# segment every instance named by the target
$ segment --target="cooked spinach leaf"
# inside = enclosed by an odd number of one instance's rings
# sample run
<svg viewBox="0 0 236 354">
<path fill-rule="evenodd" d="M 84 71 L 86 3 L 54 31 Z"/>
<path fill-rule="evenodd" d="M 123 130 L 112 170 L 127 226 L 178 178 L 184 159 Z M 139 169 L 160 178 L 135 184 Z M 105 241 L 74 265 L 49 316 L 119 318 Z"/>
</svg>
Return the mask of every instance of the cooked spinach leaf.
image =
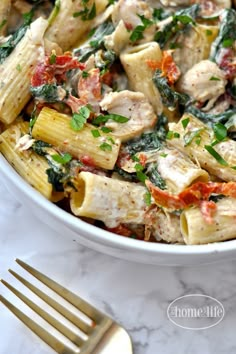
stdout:
<svg viewBox="0 0 236 354">
<path fill-rule="evenodd" d="M 163 147 L 162 142 L 159 137 L 157 131 L 154 132 L 142 134 L 140 138 L 131 140 L 126 143 L 125 145 L 125 149 L 131 156 L 134 155 L 139 152 L 143 151 L 147 151 L 151 150 L 160 149 Z"/>
<path fill-rule="evenodd" d="M 31 24 L 34 12 L 32 11 L 28 12 L 30 13 L 24 14 L 24 22 L 15 32 L 15 33 L 10 36 L 8 40 L 1 45 L 0 46 L 0 63 L 1 65 L 8 56 L 9 56 L 16 46 L 21 40 L 24 36 L 30 24 Z"/>
<path fill-rule="evenodd" d="M 186 94 L 181 94 L 173 90 L 172 90 L 167 81 L 167 78 L 164 76 L 162 76 L 162 72 L 161 70 L 157 70 L 154 75 L 153 78 L 154 83 L 159 91 L 161 96 L 162 102 L 163 104 L 169 108 L 175 108 L 178 104 L 185 105 L 189 103 L 190 101 L 190 97 Z"/>
<path fill-rule="evenodd" d="M 56 170 L 52 167 L 48 169 L 47 168 L 46 172 L 48 176 L 48 182 L 53 185 L 54 190 L 58 192 L 62 192 L 64 191 L 63 180 L 65 176 L 65 175 L 62 171 L 58 170 Z"/>
<path fill-rule="evenodd" d="M 136 173 L 129 173 L 125 171 L 121 168 L 116 165 L 115 166 L 114 171 L 118 173 L 121 177 L 128 181 L 133 182 L 138 182 L 138 179 Z"/>
<path fill-rule="evenodd" d="M 53 146 L 43 141 L 39 140 L 37 140 L 37 142 L 36 140 L 32 146 L 33 151 L 37 153 L 37 154 L 41 156 L 45 156 L 47 153 L 47 148 L 51 147 Z"/>
<path fill-rule="evenodd" d="M 147 170 L 146 174 L 149 178 L 152 183 L 156 186 L 163 190 L 167 188 L 164 180 L 161 176 L 158 171 L 158 168 L 157 163 L 154 163 L 150 164 Z"/>
<path fill-rule="evenodd" d="M 232 116 L 233 117 L 236 113 L 236 108 L 234 109 L 230 109 L 222 113 L 216 115 L 202 112 L 201 110 L 193 106 L 188 106 L 185 111 L 186 113 L 190 113 L 191 114 L 200 120 L 204 123 L 212 127 L 212 125 L 216 123 L 220 123 L 224 124 L 228 122 Z"/>
<path fill-rule="evenodd" d="M 60 101 L 58 94 L 58 86 L 55 84 L 43 84 L 45 85 L 37 86 L 38 87 L 31 86 L 30 89 L 32 95 L 39 100 L 45 102 L 53 103 L 59 101 Z"/>
<path fill-rule="evenodd" d="M 153 11 L 153 19 L 156 23 L 157 22 L 161 21 L 169 17 L 170 15 L 171 17 L 171 13 L 162 8 L 154 8 Z"/>
<path fill-rule="evenodd" d="M 224 9 L 221 14 L 220 17 L 220 22 L 221 20 L 220 26 L 219 33 L 212 45 L 211 48 L 210 58 L 212 61 L 216 61 L 217 63 L 220 58 L 220 54 L 221 50 L 228 47 L 232 47 L 233 43 L 236 39 L 236 11 L 233 9 Z"/>
<path fill-rule="evenodd" d="M 79 48 L 80 49 L 75 49 L 73 53 L 77 56 L 80 62 L 84 62 L 93 54 L 99 49 L 103 48 L 104 50 L 104 36 L 111 34 L 114 30 L 114 26 L 113 26 L 112 22 L 105 22 L 98 26 L 90 39 L 89 43 L 83 47 Z"/>
<path fill-rule="evenodd" d="M 155 35 L 154 40 L 158 42 L 161 48 L 163 48 L 170 39 L 181 31 L 184 31 L 189 28 L 189 25 L 193 25 L 195 24 L 194 20 L 195 20 L 198 14 L 200 7 L 198 4 L 196 4 L 192 6 L 182 10 L 177 11 L 174 15 L 173 14 L 172 20 L 170 23 L 166 24 L 162 30 L 157 31 Z"/>
<path fill-rule="evenodd" d="M 95 66 L 100 69 L 102 75 L 103 74 L 111 67 L 111 65 L 115 62 L 116 58 L 116 53 L 110 50 L 105 51 L 101 50 L 101 51 L 96 52 L 95 59 Z"/>
</svg>

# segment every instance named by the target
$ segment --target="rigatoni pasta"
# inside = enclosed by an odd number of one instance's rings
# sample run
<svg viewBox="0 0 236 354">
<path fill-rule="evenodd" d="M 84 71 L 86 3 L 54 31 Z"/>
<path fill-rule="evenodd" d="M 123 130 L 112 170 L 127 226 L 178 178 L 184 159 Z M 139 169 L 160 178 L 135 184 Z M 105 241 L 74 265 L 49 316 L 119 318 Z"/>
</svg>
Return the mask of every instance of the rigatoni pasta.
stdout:
<svg viewBox="0 0 236 354">
<path fill-rule="evenodd" d="M 190 208 L 184 211 L 181 216 L 181 230 L 186 244 L 205 244 L 213 242 L 219 242 L 235 238 L 236 228 L 236 199 L 230 198 L 224 198 L 217 203 L 217 210 L 214 219 L 214 221 L 210 224 L 205 221 L 199 209 L 197 208 Z"/>
<path fill-rule="evenodd" d="M 177 6 L 173 3 L 136 0 L 125 1 L 91 0 L 63 0 L 52 2 L 38 2 L 16 3 L 5 0 L 0 3 L 0 116 L 1 125 L 0 151 L 23 178 L 48 199 L 55 202 L 75 216 L 113 233 L 145 241 L 189 245 L 224 241 L 236 238 L 236 185 L 235 84 L 236 40 L 235 33 L 236 13 L 228 0 L 223 4 L 209 0 L 207 7 L 200 1 Z M 14 6 L 15 20 L 9 12 L 10 5 Z"/>
<path fill-rule="evenodd" d="M 71 206 L 72 210 L 75 215 L 87 217 L 103 221 L 106 225 L 111 228 L 123 223 L 131 224 L 129 223 L 144 224 L 145 222 L 145 211 L 147 207 L 145 200 L 146 189 L 142 186 L 127 182 L 101 176 L 87 172 L 81 172 L 75 184 L 77 191 L 72 191 L 71 198 Z"/>
<path fill-rule="evenodd" d="M 54 201 L 62 199 L 62 195 L 57 194 L 57 198 L 53 191 L 52 185 L 48 182 L 48 178 L 46 172 L 48 165 L 44 158 L 39 156 L 32 151 L 25 151 L 17 148 L 17 144 L 21 136 L 27 133 L 29 127 L 27 122 L 23 122 L 10 126 L 5 132 L 1 134 L 0 139 L 0 150 L 6 158 L 10 163 L 23 178 L 32 186 L 42 194 L 48 199 Z"/>
<path fill-rule="evenodd" d="M 78 133 L 71 128 L 70 123 L 70 117 L 48 108 L 44 108 L 41 112 L 33 128 L 32 133 L 33 138 L 39 140 L 43 140 L 52 145 L 57 147 L 60 151 L 69 153 L 76 158 L 81 158 L 86 155 L 90 157 L 96 166 L 108 169 L 108 170 L 113 169 L 118 156 L 120 141 L 114 137 L 111 152 L 104 151 L 101 147 L 108 137 L 101 131 L 99 138 L 94 138 L 91 132 L 94 128 L 88 124 Z M 113 140 L 112 136 L 109 137 Z"/>
<path fill-rule="evenodd" d="M 33 71 L 40 59 L 44 57 L 43 48 L 43 36 L 48 24 L 46 20 L 39 18 L 30 26 L 21 42 L 17 45 L 15 49 L 5 61 L 0 66 L 0 77 L 1 81 L 0 90 L 0 121 L 9 124 L 15 120 L 30 98 L 30 91 L 29 91 L 31 75 L 33 74 Z"/>
</svg>

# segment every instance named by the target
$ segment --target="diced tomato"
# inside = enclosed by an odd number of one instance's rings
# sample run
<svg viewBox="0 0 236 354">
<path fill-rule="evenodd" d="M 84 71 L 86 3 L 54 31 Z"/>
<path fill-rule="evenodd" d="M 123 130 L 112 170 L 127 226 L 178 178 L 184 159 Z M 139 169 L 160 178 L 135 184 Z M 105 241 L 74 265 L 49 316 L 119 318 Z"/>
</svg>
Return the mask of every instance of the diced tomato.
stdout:
<svg viewBox="0 0 236 354">
<path fill-rule="evenodd" d="M 147 157 L 144 153 L 140 153 L 139 156 L 139 161 L 142 166 L 145 167 L 147 159 Z"/>
<path fill-rule="evenodd" d="M 132 31 L 133 29 L 133 25 L 131 23 L 125 22 L 125 26 L 128 31 Z"/>
<path fill-rule="evenodd" d="M 178 67 L 175 63 L 171 54 L 171 51 L 163 51 L 163 56 L 161 61 L 153 60 L 146 60 L 147 65 L 153 70 L 155 70 L 159 69 L 162 71 L 162 75 L 167 77 L 168 82 L 171 86 L 172 85 L 177 81 L 181 74 L 181 73 Z"/>
<path fill-rule="evenodd" d="M 57 81 L 61 81 L 62 78 L 65 79 L 63 75 L 69 70 L 75 69 L 79 69 L 83 70 L 85 68 L 85 64 L 78 62 L 78 60 L 74 58 L 73 58 L 69 55 L 63 55 L 61 56 L 56 56 L 55 59 L 55 63 L 50 64 L 50 56 L 47 56 L 44 63 L 42 63 L 38 64 L 32 77 L 31 81 L 31 85 L 35 87 L 40 86 L 44 84 L 49 84 Z"/>
<path fill-rule="evenodd" d="M 93 159 L 93 158 L 88 155 L 83 155 L 85 156 L 80 157 L 80 161 L 84 164 L 92 167 L 95 167 L 95 163 Z"/>
<path fill-rule="evenodd" d="M 99 69 L 95 68 L 97 69 L 90 69 L 88 77 L 85 78 L 81 77 L 78 84 L 78 89 L 79 97 L 84 100 L 92 104 L 94 102 L 100 101 L 102 97 L 101 92 L 100 72 Z"/>
<path fill-rule="evenodd" d="M 236 198 L 236 182 L 227 182 L 229 183 L 221 182 L 207 182 L 209 183 L 200 182 L 194 183 L 194 184 L 177 195 L 174 195 L 153 185 L 150 181 L 146 181 L 146 184 L 152 195 L 157 205 L 165 208 L 173 210 L 184 209 L 190 206 L 195 205 L 199 206 L 204 214 L 202 215 L 206 217 L 206 221 L 210 222 L 212 215 L 215 211 L 215 207 L 213 202 L 209 202 L 208 200 L 211 194 L 220 194 L 234 198 Z"/>
<path fill-rule="evenodd" d="M 53 83 L 55 81 L 54 77 L 54 73 L 52 68 L 48 67 L 41 63 L 36 67 L 36 68 L 34 73 L 31 79 L 31 85 L 34 87 L 41 86 L 41 85 Z"/>
</svg>

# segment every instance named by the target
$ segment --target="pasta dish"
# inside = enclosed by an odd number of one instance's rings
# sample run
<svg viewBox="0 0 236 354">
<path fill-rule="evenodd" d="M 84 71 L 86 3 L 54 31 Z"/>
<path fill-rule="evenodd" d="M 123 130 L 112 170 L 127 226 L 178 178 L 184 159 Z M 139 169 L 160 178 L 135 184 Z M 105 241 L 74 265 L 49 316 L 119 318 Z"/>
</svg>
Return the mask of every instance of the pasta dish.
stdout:
<svg viewBox="0 0 236 354">
<path fill-rule="evenodd" d="M 236 12 L 230 0 L 148 0 L 58 0 L 54 1 L 34 0 L 0 0 L 0 152 L 23 178 L 47 199 L 87 222 L 116 234 L 146 241 L 193 245 L 236 239 Z"/>
</svg>

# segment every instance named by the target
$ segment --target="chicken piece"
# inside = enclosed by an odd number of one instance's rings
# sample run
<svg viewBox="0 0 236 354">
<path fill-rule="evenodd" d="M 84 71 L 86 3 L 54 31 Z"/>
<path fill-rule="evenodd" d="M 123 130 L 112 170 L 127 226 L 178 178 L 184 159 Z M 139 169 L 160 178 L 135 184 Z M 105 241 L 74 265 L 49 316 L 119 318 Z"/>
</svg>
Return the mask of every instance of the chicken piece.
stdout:
<svg viewBox="0 0 236 354">
<path fill-rule="evenodd" d="M 169 243 L 184 243 L 183 237 L 181 233 L 180 226 L 180 218 L 179 216 L 175 214 L 162 211 L 161 209 L 157 210 L 155 208 L 152 210 L 148 211 L 146 216 L 147 226 L 149 223 L 151 233 L 155 238 L 158 242 L 159 241 L 163 240 Z"/>
<path fill-rule="evenodd" d="M 125 117 L 129 119 L 129 121 L 125 123 L 118 123 L 114 121 L 110 120 L 105 124 L 108 128 L 112 129 L 112 134 L 117 137 L 119 137 L 122 141 L 126 141 L 137 136 L 138 136 L 146 130 L 153 127 L 157 121 L 157 117 L 151 105 L 143 93 L 125 90 L 120 92 L 111 92 L 105 95 L 104 99 L 100 102 L 100 106 L 103 111 L 108 111 L 109 114 L 117 114 Z"/>
<path fill-rule="evenodd" d="M 115 6 L 112 15 L 112 20 L 114 25 L 117 26 L 122 19 L 128 31 L 132 31 L 138 26 L 143 25 L 143 24 L 139 16 L 143 16 L 147 19 L 152 20 L 152 10 L 145 1 L 139 0 L 119 0 Z M 143 32 L 143 41 L 151 41 L 155 32 L 155 25 L 149 25 Z"/>
<path fill-rule="evenodd" d="M 208 101 L 207 105 L 201 110 L 206 111 L 212 108 L 215 102 L 225 91 L 225 87 L 227 83 L 224 72 L 217 66 L 217 64 L 208 60 L 203 60 L 196 64 L 183 75 L 178 83 L 177 88 L 180 92 L 183 92 L 189 95 L 195 100 L 203 104 Z"/>
</svg>

